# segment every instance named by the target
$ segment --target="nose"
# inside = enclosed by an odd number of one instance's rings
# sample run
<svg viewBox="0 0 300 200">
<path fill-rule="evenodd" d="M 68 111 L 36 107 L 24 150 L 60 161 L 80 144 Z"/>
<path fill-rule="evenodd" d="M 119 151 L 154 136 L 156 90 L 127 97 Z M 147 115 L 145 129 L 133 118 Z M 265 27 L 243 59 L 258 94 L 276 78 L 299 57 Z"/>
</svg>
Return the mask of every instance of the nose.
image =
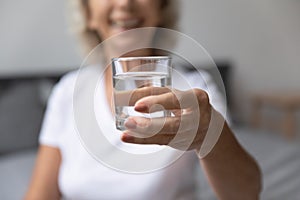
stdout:
<svg viewBox="0 0 300 200">
<path fill-rule="evenodd" d="M 132 10 L 134 6 L 134 1 L 136 0 L 114 0 L 115 5 L 122 9 L 127 10 Z"/>
</svg>

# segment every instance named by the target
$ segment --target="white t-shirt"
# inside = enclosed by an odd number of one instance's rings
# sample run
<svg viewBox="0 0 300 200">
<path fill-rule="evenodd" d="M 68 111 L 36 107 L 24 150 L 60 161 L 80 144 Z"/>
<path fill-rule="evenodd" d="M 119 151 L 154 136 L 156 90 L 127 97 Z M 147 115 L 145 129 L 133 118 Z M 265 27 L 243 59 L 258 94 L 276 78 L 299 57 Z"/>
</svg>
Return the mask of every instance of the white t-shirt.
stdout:
<svg viewBox="0 0 300 200">
<path fill-rule="evenodd" d="M 60 191 L 65 199 L 89 199 L 136 200 L 141 199 L 145 200 L 160 199 L 166 200 L 170 199 L 196 199 L 195 179 L 197 178 L 194 173 L 195 167 L 199 167 L 196 155 L 194 151 L 187 152 L 170 166 L 150 173 L 136 174 L 120 172 L 110 168 L 94 159 L 86 150 L 83 146 L 76 132 L 76 128 L 73 115 L 73 95 L 75 80 L 76 82 L 77 72 L 70 72 L 62 78 L 60 82 L 56 85 L 49 100 L 39 140 L 41 144 L 59 148 L 62 156 L 62 162 L 60 168 L 58 181 Z M 217 110 L 221 111 L 222 103 L 222 99 L 214 83 L 207 73 L 187 73 L 182 72 L 173 74 L 173 87 L 184 90 L 189 88 L 180 81 L 179 73 L 189 82 L 190 86 L 206 90 L 209 94 L 211 103 Z M 106 125 L 101 127 L 104 131 L 114 135 L 112 139 L 115 145 L 121 148 L 140 148 L 141 145 L 129 144 L 125 144 L 120 141 L 118 132 L 114 127 L 114 120 L 108 108 L 108 104 L 105 95 L 104 84 L 100 80 L 100 86 L 97 91 L 99 92 L 95 97 L 100 107 L 95 109 L 96 117 L 103 116 L 103 121 Z"/>
</svg>

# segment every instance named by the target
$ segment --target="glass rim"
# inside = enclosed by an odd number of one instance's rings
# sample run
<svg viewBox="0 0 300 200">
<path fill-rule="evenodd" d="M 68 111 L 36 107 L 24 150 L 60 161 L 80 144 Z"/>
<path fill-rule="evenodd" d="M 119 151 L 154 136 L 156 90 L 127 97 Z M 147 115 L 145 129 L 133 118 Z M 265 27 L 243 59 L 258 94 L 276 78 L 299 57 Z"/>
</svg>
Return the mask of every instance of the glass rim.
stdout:
<svg viewBox="0 0 300 200">
<path fill-rule="evenodd" d="M 140 60 L 161 60 L 168 59 L 168 60 L 172 59 L 171 56 L 139 56 L 141 57 L 137 56 L 139 57 L 118 57 L 110 59 L 114 62 L 115 61 L 125 61 Z"/>
</svg>

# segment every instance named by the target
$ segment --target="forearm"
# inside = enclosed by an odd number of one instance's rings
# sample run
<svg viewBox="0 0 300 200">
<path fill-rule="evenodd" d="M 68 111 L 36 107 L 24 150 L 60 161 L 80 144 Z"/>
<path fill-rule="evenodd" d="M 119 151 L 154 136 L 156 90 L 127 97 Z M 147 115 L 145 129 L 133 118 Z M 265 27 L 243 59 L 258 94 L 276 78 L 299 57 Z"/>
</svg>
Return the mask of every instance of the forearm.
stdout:
<svg viewBox="0 0 300 200">
<path fill-rule="evenodd" d="M 54 148 L 42 145 L 39 149 L 36 161 L 35 167 L 30 185 L 26 194 L 23 200 L 37 200 L 41 199 L 45 200 L 49 199 L 50 200 L 61 199 L 60 193 L 58 187 L 58 174 L 61 158 L 60 151 L 56 148 Z"/>
<path fill-rule="evenodd" d="M 217 143 L 211 152 L 205 157 L 200 160 L 200 162 L 205 172 L 212 187 L 220 199 L 224 200 L 245 199 L 254 200 L 259 198 L 259 194 L 261 189 L 261 177 L 260 170 L 258 166 L 254 160 L 240 145 L 234 136 L 232 132 L 226 123 L 219 139 Z"/>
</svg>

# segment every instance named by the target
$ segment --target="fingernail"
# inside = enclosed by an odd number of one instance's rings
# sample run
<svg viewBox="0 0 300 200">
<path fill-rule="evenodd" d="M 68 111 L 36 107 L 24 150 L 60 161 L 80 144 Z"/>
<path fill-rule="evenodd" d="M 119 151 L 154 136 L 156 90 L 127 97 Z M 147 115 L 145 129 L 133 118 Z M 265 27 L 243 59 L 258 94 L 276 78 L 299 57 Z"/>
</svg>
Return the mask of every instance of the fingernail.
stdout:
<svg viewBox="0 0 300 200">
<path fill-rule="evenodd" d="M 136 127 L 136 123 L 133 119 L 129 118 L 125 121 L 124 125 L 129 129 L 135 129 Z"/>
<path fill-rule="evenodd" d="M 134 141 L 134 137 L 125 133 L 124 133 L 121 138 L 122 141 L 127 142 L 133 142 Z"/>
<path fill-rule="evenodd" d="M 137 111 L 141 111 L 139 112 L 146 111 L 147 110 L 147 106 L 143 103 L 140 103 L 134 106 L 136 107 L 134 109 Z"/>
</svg>

